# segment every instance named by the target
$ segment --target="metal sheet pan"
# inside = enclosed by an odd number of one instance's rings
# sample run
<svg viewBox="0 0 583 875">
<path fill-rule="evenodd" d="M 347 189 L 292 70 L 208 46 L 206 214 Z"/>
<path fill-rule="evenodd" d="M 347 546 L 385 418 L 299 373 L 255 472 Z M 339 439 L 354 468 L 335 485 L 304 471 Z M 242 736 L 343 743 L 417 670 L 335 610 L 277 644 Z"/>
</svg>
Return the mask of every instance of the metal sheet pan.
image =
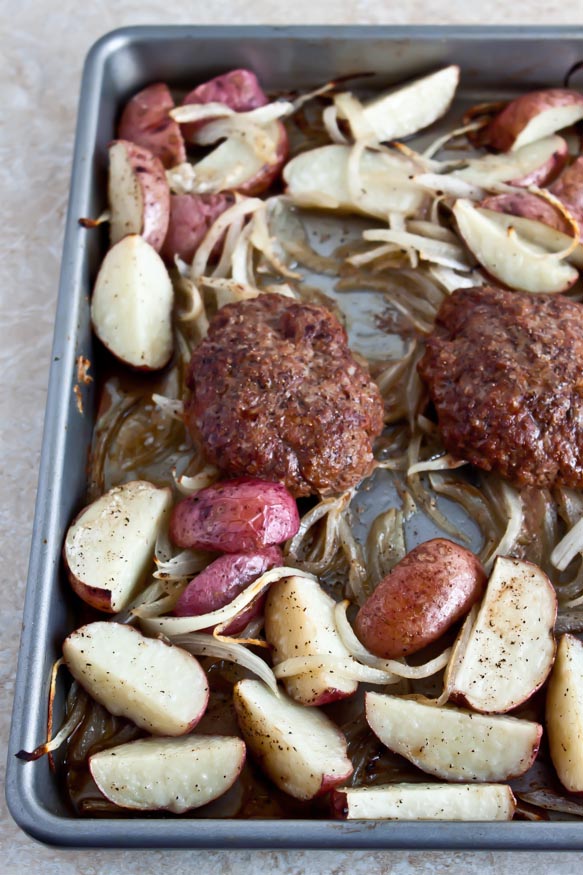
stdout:
<svg viewBox="0 0 583 875">
<path fill-rule="evenodd" d="M 268 90 L 308 87 L 335 76 L 371 71 L 376 75 L 366 83 L 376 88 L 454 61 L 462 66 L 462 99 L 476 101 L 511 95 L 529 87 L 559 85 L 566 70 L 583 55 L 583 28 L 446 28 L 342 27 L 277 28 L 256 27 L 208 28 L 182 27 L 129 27 L 104 36 L 89 52 L 83 76 L 51 369 L 42 457 L 8 760 L 6 795 L 13 817 L 24 830 L 41 841 L 64 846 L 134 847 L 307 848 L 452 848 L 583 849 L 583 822 L 437 823 L 177 819 L 169 817 L 119 819 L 81 819 L 71 816 L 46 759 L 31 765 L 15 760 L 15 751 L 32 748 L 44 739 L 50 667 L 60 652 L 61 642 L 75 622 L 60 567 L 61 544 L 68 522 L 84 500 L 87 459 L 95 412 L 92 386 L 81 386 L 84 414 L 78 412 L 75 393 L 77 356 L 93 357 L 89 312 L 89 293 L 103 249 L 103 238 L 79 228 L 78 217 L 98 214 L 104 205 L 106 151 L 121 104 L 146 83 L 162 79 L 179 88 L 240 65 L 253 68 Z M 63 701 L 56 701 L 56 721 Z"/>
</svg>

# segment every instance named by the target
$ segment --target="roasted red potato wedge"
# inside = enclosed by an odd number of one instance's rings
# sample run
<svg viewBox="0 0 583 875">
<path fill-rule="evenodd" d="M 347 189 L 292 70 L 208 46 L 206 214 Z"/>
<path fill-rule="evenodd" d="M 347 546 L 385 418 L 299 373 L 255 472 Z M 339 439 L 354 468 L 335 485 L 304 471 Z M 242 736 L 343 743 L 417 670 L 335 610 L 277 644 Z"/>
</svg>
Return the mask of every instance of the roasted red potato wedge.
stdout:
<svg viewBox="0 0 583 875">
<path fill-rule="evenodd" d="M 156 251 L 139 235 L 132 234 L 124 237 L 109 250 L 102 263 L 94 287 L 91 305 L 92 324 L 95 333 L 107 349 L 122 362 L 138 370 L 148 371 L 161 369 L 170 361 L 173 350 L 172 313 L 174 296 L 173 287 L 164 263 Z"/>
<path fill-rule="evenodd" d="M 298 799 L 308 800 L 324 794 L 350 777 L 353 771 L 352 763 L 347 755 L 347 741 L 340 729 L 322 712 L 314 708 L 306 708 L 283 695 L 277 697 L 265 684 L 255 680 L 244 680 L 237 683 L 234 690 L 234 704 L 242 735 L 250 750 L 261 766 L 277 787 Z"/>
<path fill-rule="evenodd" d="M 457 620 L 465 614 L 484 592 L 486 575 L 477 557 L 468 550 L 446 539 L 434 539 L 421 544 L 405 556 L 379 584 L 360 610 L 355 621 L 356 634 L 368 650 L 382 658 L 395 658 L 416 652 L 437 639 Z"/>
<path fill-rule="evenodd" d="M 159 158 L 165 168 L 171 168 L 186 161 L 185 145 L 179 125 L 169 115 L 169 111 L 174 108 L 174 102 L 166 83 L 156 83 L 147 87 L 132 97 L 123 110 L 118 129 L 118 138 L 130 141 L 147 149 Z"/>
<path fill-rule="evenodd" d="M 235 783 L 244 765 L 246 750 L 244 742 L 237 737 L 200 735 L 190 735 L 183 738 L 144 738 L 94 753 L 89 759 L 90 772 L 101 793 L 114 804 L 127 809 L 145 811 L 167 810 L 178 813 L 200 807 L 222 795 Z"/>
<path fill-rule="evenodd" d="M 299 527 L 299 517 L 296 502 L 282 484 L 251 478 L 238 478 L 212 485 L 181 501 L 172 512 L 169 531 L 171 540 L 180 547 L 229 553 L 250 552 L 284 542 L 294 535 Z"/>
<path fill-rule="evenodd" d="M 182 593 L 174 611 L 177 616 L 199 616 L 218 610 L 231 602 L 249 584 L 271 568 L 283 565 L 283 556 L 280 549 L 274 546 L 254 553 L 227 554 L 216 559 L 191 581 Z M 250 621 L 261 614 L 265 600 L 266 594 L 258 598 L 223 630 L 224 635 L 235 635 L 241 632 Z M 212 631 L 208 629 L 201 631 Z"/>
<path fill-rule="evenodd" d="M 228 208 L 234 204 L 234 196 L 229 193 L 203 195 L 192 194 L 170 195 L 168 229 L 161 252 L 162 257 L 168 262 L 173 263 L 175 256 L 179 256 L 183 261 L 190 263 L 195 253 L 214 221 Z M 222 248 L 222 243 L 217 246 Z"/>
<path fill-rule="evenodd" d="M 511 821 L 516 808 L 516 801 L 510 787 L 500 784 L 449 784 L 396 783 L 385 785 L 340 788 L 332 792 L 331 801 L 334 815 L 342 819 L 370 820 L 439 821 Z"/>
<path fill-rule="evenodd" d="M 583 794 L 583 643 L 573 635 L 567 634 L 562 637 L 558 647 L 556 660 L 551 674 L 547 692 L 546 711 L 547 730 L 551 755 L 559 779 L 566 789 L 574 793 Z"/>
<path fill-rule="evenodd" d="M 159 253 L 168 231 L 170 210 L 170 192 L 163 165 L 150 151 L 127 140 L 116 140 L 109 145 L 109 162 L 108 195 L 111 216 L 110 221 L 110 241 L 112 246 L 128 234 L 138 234 Z"/>
<path fill-rule="evenodd" d="M 159 488 L 146 481 L 132 481 L 113 488 L 83 509 L 68 529 L 63 550 L 64 560 L 72 588 L 83 601 L 95 608 L 110 613 L 115 613 L 125 608 L 135 596 L 152 562 L 157 534 L 170 512 L 172 497 L 170 488 Z"/>
<path fill-rule="evenodd" d="M 510 102 L 492 121 L 487 132 L 488 143 L 494 149 L 501 152 L 512 151 L 570 126 L 583 119 L 583 95 L 573 90 L 556 88 L 530 92 Z"/>
<path fill-rule="evenodd" d="M 197 659 L 186 651 L 157 639 L 147 638 L 131 626 L 113 622 L 95 622 L 77 629 L 66 638 L 63 647 L 63 658 L 71 673 L 93 698 L 115 715 L 127 718 L 146 731 L 158 735 L 178 736 L 189 733 L 201 718 L 207 708 L 209 689 L 206 674 Z"/>
</svg>

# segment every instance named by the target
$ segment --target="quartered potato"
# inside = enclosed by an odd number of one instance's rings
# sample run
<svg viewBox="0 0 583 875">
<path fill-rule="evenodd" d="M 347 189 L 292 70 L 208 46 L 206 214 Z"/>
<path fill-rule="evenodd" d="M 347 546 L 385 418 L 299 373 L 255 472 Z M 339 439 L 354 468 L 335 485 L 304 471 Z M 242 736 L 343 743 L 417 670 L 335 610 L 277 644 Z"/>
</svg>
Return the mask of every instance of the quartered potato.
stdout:
<svg viewBox="0 0 583 875">
<path fill-rule="evenodd" d="M 126 717 L 148 732 L 159 735 L 181 736 L 191 731 L 203 715 L 208 702 L 209 690 L 206 674 L 195 657 L 186 651 L 157 639 L 147 638 L 131 626 L 112 622 L 95 622 L 77 629 L 66 638 L 63 647 L 63 658 L 71 673 L 93 698 L 116 716 Z"/>
<path fill-rule="evenodd" d="M 574 124 L 583 118 L 583 94 L 569 89 L 556 88 L 530 92 L 512 101 L 494 118 L 487 131 L 488 141 L 492 148 L 502 152 L 513 151 L 550 135 Z"/>
<path fill-rule="evenodd" d="M 336 789 L 332 795 L 332 807 L 336 816 L 350 820 L 370 819 L 391 820 L 449 821 L 507 821 L 512 819 L 517 804 L 509 786 L 496 784 L 460 784 L 456 785 L 412 783 L 395 783 L 397 784 Z"/>
<path fill-rule="evenodd" d="M 369 726 L 378 737 L 390 750 L 403 756 L 422 770 L 445 780 L 464 781 L 500 782 L 521 775 L 528 770 L 536 758 L 542 733 L 542 726 L 534 722 L 505 716 L 479 714 L 449 706 L 443 707 L 423 698 L 408 698 L 367 692 L 366 697 L 366 715 Z"/>
<path fill-rule="evenodd" d="M 170 488 L 159 488 L 147 481 L 131 481 L 110 490 L 83 510 L 71 525 L 66 535 L 63 554 L 71 586 L 80 598 L 97 609 L 112 613 L 123 610 L 134 597 L 152 560 L 157 534 L 170 513 L 172 497 Z"/>
<path fill-rule="evenodd" d="M 265 607 L 265 636 L 272 648 L 272 658 L 274 667 L 290 658 L 322 655 L 325 660 L 335 656 L 340 660 L 349 658 L 349 653 L 336 630 L 334 619 L 335 601 L 324 592 L 317 581 L 291 576 L 278 581 L 270 588 Z M 296 701 L 304 705 L 321 705 L 354 694 L 358 685 L 356 681 L 345 678 L 334 666 L 323 665 L 285 679 L 284 684 L 289 695 Z"/>
<path fill-rule="evenodd" d="M 451 700 L 485 713 L 505 713 L 526 701 L 545 681 L 551 669 L 555 654 L 554 628 L 557 609 L 557 600 L 554 588 L 542 570 L 529 562 L 498 556 L 477 616 L 472 624 L 460 633 L 447 668 L 444 683 Z"/>
<path fill-rule="evenodd" d="M 572 793 L 583 793 L 583 643 L 573 635 L 567 634 L 560 639 L 555 663 L 549 681 L 546 704 L 546 722 L 551 756 L 558 776 L 565 788 Z"/>
<path fill-rule="evenodd" d="M 118 140 L 109 144 L 109 154 L 108 199 L 110 207 L 110 239 L 112 246 L 128 234 L 138 234 L 159 253 L 168 231 L 170 206 L 170 192 L 163 165 L 151 152 L 128 141 Z"/>
<path fill-rule="evenodd" d="M 222 795 L 235 783 L 244 765 L 246 749 L 243 741 L 237 737 L 202 735 L 189 735 L 179 738 L 145 738 L 94 753 L 89 760 L 90 773 L 102 794 L 113 803 L 123 808 L 144 811 L 164 810 L 179 813 L 202 806 Z"/>
<path fill-rule="evenodd" d="M 353 770 L 347 751 L 347 742 L 341 731 L 323 712 L 300 705 L 282 694 L 278 698 L 263 682 L 252 680 L 242 680 L 235 685 L 234 703 L 242 735 L 250 750 L 268 776 L 281 789 L 298 799 L 307 800 L 323 794 L 349 778 Z"/>
</svg>

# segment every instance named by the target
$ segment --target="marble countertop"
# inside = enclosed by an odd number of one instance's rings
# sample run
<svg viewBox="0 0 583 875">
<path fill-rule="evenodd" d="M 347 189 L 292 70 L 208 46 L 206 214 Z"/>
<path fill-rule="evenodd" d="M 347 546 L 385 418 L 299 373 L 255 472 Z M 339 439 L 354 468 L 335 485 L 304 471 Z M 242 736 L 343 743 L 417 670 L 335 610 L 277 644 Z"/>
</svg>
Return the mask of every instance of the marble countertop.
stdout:
<svg viewBox="0 0 583 875">
<path fill-rule="evenodd" d="M 583 5 L 545 0 L 492 0 L 487 4 L 468 4 L 466 0 L 412 0 L 398 4 L 379 0 L 293 0 L 191 0 L 187 3 L 176 0 L 94 0 L 89 5 L 67 0 L 22 0 L 18 3 L 7 0 L 0 32 L 0 104 L 3 116 L 0 131 L 0 214 L 6 223 L 4 242 L 0 250 L 0 368 L 5 375 L 0 401 L 0 526 L 2 530 L 0 680 L 0 731 L 2 751 L 7 745 L 39 459 L 54 314 L 81 67 L 89 46 L 105 32 L 124 25 L 185 23 L 216 24 L 341 24 L 583 24 Z M 120 872 L 139 875 L 168 868 L 177 875 L 199 868 L 201 872 L 247 875 L 260 869 L 279 875 L 385 872 L 398 874 L 451 872 L 532 875 L 537 872 L 572 873 L 580 868 L 580 854 L 557 854 L 394 851 L 314 852 L 65 851 L 41 846 L 22 833 L 11 821 L 2 794 L 0 816 L 0 871 L 16 875 L 36 870 L 46 875 L 104 875 Z"/>
</svg>

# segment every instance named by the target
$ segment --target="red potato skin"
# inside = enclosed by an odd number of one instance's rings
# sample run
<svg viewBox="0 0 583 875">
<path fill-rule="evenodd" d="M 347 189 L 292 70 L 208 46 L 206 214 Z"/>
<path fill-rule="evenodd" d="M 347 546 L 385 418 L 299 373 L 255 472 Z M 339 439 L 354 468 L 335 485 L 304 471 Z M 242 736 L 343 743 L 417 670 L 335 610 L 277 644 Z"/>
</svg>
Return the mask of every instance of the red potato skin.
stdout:
<svg viewBox="0 0 583 875">
<path fill-rule="evenodd" d="M 572 215 L 576 218 L 580 225 L 583 224 L 583 156 L 580 156 L 568 167 L 553 185 L 550 190 L 567 208 Z"/>
<path fill-rule="evenodd" d="M 287 132 L 283 124 L 278 121 L 279 132 L 276 156 L 276 161 L 272 164 L 266 164 L 252 177 L 246 182 L 238 187 L 237 191 L 247 196 L 252 197 L 260 195 L 270 188 L 277 178 L 282 170 L 287 160 L 289 153 L 289 142 Z"/>
<path fill-rule="evenodd" d="M 330 796 L 330 808 L 332 816 L 336 819 L 341 819 L 346 820 L 348 817 L 348 809 L 347 796 L 346 792 L 340 789 L 334 789 Z"/>
<path fill-rule="evenodd" d="M 159 158 L 165 168 L 171 168 L 186 161 L 186 153 L 184 141 L 179 125 L 167 113 L 174 108 L 174 102 L 167 85 L 163 83 L 156 83 L 147 87 L 132 97 L 123 110 L 118 129 L 118 138 L 131 141 L 148 149 Z"/>
<path fill-rule="evenodd" d="M 241 553 L 224 555 L 218 558 L 191 581 L 181 595 L 174 612 L 176 616 L 198 616 L 218 610 L 231 602 L 252 582 L 271 568 L 283 566 L 283 556 L 279 547 L 270 547 L 262 551 L 248 554 Z M 238 635 L 251 620 L 261 615 L 267 594 L 264 593 L 230 623 L 222 633 L 226 635 Z M 214 626 L 201 631 L 210 632 Z"/>
<path fill-rule="evenodd" d="M 236 112 L 246 112 L 267 104 L 268 99 L 262 89 L 256 76 L 252 71 L 244 69 L 236 69 L 216 77 L 198 86 L 186 95 L 181 105 L 195 104 L 222 103 Z M 183 135 L 187 142 L 192 142 L 195 133 L 212 119 L 207 119 L 202 121 L 183 124 L 182 129 Z"/>
<path fill-rule="evenodd" d="M 220 215 L 236 201 L 231 193 L 222 193 L 218 194 L 196 194 L 170 195 L 168 231 L 161 250 L 161 254 L 165 261 L 172 264 L 176 254 L 185 262 L 191 263 L 195 253 L 211 226 Z M 213 254 L 218 257 L 220 251 Z M 221 243 L 218 250 L 222 249 Z"/>
<path fill-rule="evenodd" d="M 566 140 L 561 140 L 561 147 L 553 153 L 545 164 L 522 177 L 510 181 L 509 184 L 519 187 L 524 187 L 535 186 L 542 187 L 547 185 L 553 181 L 561 172 L 565 166 L 569 156 L 568 146 Z"/>
<path fill-rule="evenodd" d="M 282 484 L 258 479 L 242 477 L 212 485 L 185 499 L 175 506 L 170 519 L 169 536 L 177 546 L 228 553 L 252 552 L 276 544 L 281 544 L 296 533 L 299 527 L 299 516 L 295 500 Z"/>
<path fill-rule="evenodd" d="M 521 131 L 535 116 L 545 110 L 557 107 L 579 103 L 583 105 L 583 95 L 572 90 L 556 88 L 530 92 L 512 101 L 493 119 L 487 130 L 487 143 L 496 151 L 505 152 L 510 150 Z"/>
<path fill-rule="evenodd" d="M 487 577 L 477 557 L 468 550 L 446 539 L 437 538 L 423 543 L 406 555 L 381 582 L 360 610 L 355 620 L 355 632 L 362 643 L 374 654 L 383 658 L 397 658 L 414 653 L 436 640 L 480 598 L 485 588 Z"/>
<path fill-rule="evenodd" d="M 123 144 L 134 175 L 137 179 L 141 190 L 143 202 L 143 224 L 138 233 L 159 253 L 168 232 L 170 207 L 170 192 L 164 168 L 160 160 L 149 150 L 130 141 L 121 139 L 110 142 L 109 148 Z"/>
<path fill-rule="evenodd" d="M 570 226 L 556 207 L 549 202 L 529 192 L 495 195 L 485 199 L 480 203 L 480 207 L 505 214 L 537 221 L 566 234 L 570 234 Z"/>
</svg>

